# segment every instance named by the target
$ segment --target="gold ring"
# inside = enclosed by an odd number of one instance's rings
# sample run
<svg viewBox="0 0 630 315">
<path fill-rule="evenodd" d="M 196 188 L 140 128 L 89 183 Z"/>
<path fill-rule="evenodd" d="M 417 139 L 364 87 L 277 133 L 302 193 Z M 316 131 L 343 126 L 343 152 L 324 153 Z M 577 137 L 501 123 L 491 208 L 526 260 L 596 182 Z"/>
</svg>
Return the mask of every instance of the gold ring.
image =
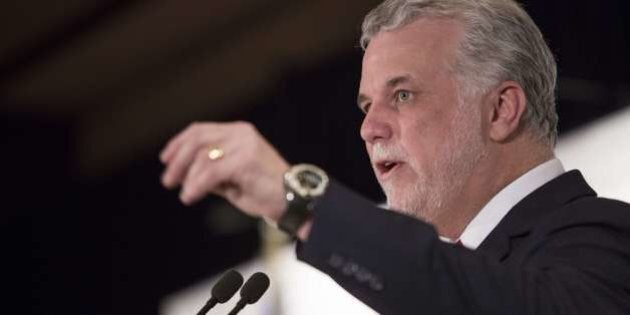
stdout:
<svg viewBox="0 0 630 315">
<path fill-rule="evenodd" d="M 214 161 L 222 158 L 224 155 L 225 154 L 223 150 L 217 147 L 211 146 L 208 151 L 208 155 L 209 159 Z"/>
</svg>

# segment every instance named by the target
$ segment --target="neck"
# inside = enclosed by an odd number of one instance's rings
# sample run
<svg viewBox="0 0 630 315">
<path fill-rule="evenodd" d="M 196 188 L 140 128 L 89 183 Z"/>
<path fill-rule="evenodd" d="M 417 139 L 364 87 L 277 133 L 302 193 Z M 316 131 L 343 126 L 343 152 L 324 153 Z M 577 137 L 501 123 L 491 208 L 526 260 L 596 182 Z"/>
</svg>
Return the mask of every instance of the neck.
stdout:
<svg viewBox="0 0 630 315">
<path fill-rule="evenodd" d="M 514 144 L 495 150 L 476 165 L 474 170 L 465 181 L 464 187 L 458 196 L 445 205 L 444 211 L 437 217 L 432 222 L 438 231 L 439 235 L 453 240 L 458 239 L 468 224 L 495 195 L 512 182 L 535 167 L 547 161 L 553 157 L 553 152 L 548 147 L 525 145 L 518 146 Z"/>
</svg>

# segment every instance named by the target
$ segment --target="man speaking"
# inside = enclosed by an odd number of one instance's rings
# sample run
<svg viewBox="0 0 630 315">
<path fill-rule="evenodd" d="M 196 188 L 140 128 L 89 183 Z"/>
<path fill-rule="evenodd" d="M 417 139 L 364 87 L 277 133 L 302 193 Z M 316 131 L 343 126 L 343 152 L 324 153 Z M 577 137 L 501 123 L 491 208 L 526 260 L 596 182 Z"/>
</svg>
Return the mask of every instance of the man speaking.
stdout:
<svg viewBox="0 0 630 315">
<path fill-rule="evenodd" d="M 221 195 L 246 213 L 277 223 L 280 228 L 299 239 L 298 257 L 329 275 L 349 292 L 381 314 L 630 314 L 630 205 L 597 197 L 578 171 L 566 171 L 553 154 L 558 120 L 555 108 L 556 63 L 540 31 L 524 10 L 513 0 L 387 0 L 368 14 L 364 20 L 361 44 L 365 51 L 357 102 L 365 117 L 360 131 L 376 175 L 386 195 L 389 211 L 383 210 L 335 182 L 318 166 L 299 164 L 290 166 L 250 123 L 195 123 L 172 139 L 159 156 L 166 166 L 162 181 L 167 188 L 181 187 L 181 201 L 190 205 L 210 193 Z"/>
</svg>

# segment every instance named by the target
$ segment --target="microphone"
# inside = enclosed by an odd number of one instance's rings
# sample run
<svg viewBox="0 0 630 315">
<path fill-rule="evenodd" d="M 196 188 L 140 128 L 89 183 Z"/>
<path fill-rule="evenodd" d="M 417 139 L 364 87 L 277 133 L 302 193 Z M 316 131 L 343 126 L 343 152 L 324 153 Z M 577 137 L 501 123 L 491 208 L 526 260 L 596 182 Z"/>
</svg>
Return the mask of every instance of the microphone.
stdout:
<svg viewBox="0 0 630 315">
<path fill-rule="evenodd" d="M 211 297 L 201 309 L 197 313 L 197 315 L 204 315 L 213 307 L 218 303 L 224 303 L 228 301 L 236 292 L 241 286 L 243 282 L 243 278 L 241 274 L 234 270 L 230 270 L 224 274 L 220 280 L 213 286 L 211 293 Z"/>
<path fill-rule="evenodd" d="M 257 272 L 252 275 L 243 286 L 240 292 L 241 298 L 236 305 L 230 312 L 228 315 L 236 315 L 240 311 L 248 304 L 252 304 L 256 303 L 265 292 L 269 286 L 270 281 L 267 275 L 261 272 Z"/>
</svg>

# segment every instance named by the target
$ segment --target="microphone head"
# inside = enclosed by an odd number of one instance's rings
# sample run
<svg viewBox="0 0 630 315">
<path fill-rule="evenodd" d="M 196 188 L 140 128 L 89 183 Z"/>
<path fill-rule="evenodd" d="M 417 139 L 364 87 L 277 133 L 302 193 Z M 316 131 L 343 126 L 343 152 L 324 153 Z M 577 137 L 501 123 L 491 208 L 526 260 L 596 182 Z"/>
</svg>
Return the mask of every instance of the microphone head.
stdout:
<svg viewBox="0 0 630 315">
<path fill-rule="evenodd" d="M 243 278 L 241 274 L 235 270 L 231 270 L 226 273 L 223 276 L 214 286 L 212 289 L 212 296 L 220 303 L 224 303 L 228 301 L 236 292 L 241 286 L 243 282 Z"/>
<path fill-rule="evenodd" d="M 241 299 L 248 304 L 256 303 L 269 287 L 270 281 L 267 275 L 261 272 L 256 272 L 249 278 L 240 291 Z"/>
</svg>

